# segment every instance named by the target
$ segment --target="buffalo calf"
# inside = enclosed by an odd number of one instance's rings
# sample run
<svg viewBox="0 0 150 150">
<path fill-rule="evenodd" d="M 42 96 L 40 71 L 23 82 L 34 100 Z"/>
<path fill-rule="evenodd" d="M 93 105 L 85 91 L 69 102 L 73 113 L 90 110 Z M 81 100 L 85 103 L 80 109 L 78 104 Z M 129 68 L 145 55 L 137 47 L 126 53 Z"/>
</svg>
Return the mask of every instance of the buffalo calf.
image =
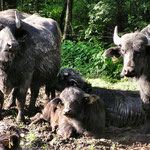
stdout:
<svg viewBox="0 0 150 150">
<path fill-rule="evenodd" d="M 80 89 L 76 87 L 68 87 L 63 90 L 58 98 L 53 99 L 53 100 L 46 104 L 42 112 L 42 114 L 38 114 L 34 117 L 30 119 L 35 123 L 40 119 L 43 119 L 49 121 L 51 126 L 53 129 L 57 128 L 57 133 L 62 136 L 65 137 L 69 137 L 73 135 L 75 134 L 73 133 L 81 134 L 85 132 L 89 135 L 92 135 L 96 137 L 100 137 L 102 134 L 104 130 L 105 124 L 105 110 L 103 101 L 101 100 L 99 96 L 87 94 Z"/>
</svg>

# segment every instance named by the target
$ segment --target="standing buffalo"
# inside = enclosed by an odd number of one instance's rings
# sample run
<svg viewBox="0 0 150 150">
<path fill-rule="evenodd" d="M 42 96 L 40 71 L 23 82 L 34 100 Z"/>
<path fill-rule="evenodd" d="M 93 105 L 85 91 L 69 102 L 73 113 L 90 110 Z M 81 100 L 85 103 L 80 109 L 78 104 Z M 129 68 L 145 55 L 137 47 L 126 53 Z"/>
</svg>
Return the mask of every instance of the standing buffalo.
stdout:
<svg viewBox="0 0 150 150">
<path fill-rule="evenodd" d="M 62 136 L 64 137 L 68 137 L 72 136 L 72 134 L 76 133 L 81 134 L 84 132 L 89 135 L 93 135 L 93 136 L 97 137 L 101 136 L 105 126 L 105 111 L 104 104 L 100 97 L 93 94 L 88 94 L 76 87 L 66 87 L 62 92 L 59 97 L 54 99 L 45 105 L 44 110 L 43 108 L 42 114 L 38 114 L 34 117 L 32 119 L 33 123 L 35 123 L 41 119 L 43 119 L 50 122 L 50 124 L 53 129 L 57 128 L 57 133 Z"/>
<path fill-rule="evenodd" d="M 149 101 L 150 97 L 150 25 L 138 32 L 130 33 L 124 35 L 120 38 L 118 35 L 117 27 L 115 27 L 114 34 L 114 43 L 119 46 L 118 47 L 114 47 L 107 50 L 104 54 L 104 56 L 109 57 L 117 56 L 117 57 L 121 55 L 123 58 L 124 65 L 121 75 L 122 73 L 122 76 L 132 77 L 136 77 L 138 83 L 140 88 L 140 92 L 141 98 L 143 102 L 144 109 L 146 110 L 147 116 L 147 120 L 145 132 L 147 133 L 150 132 L 150 99 Z"/>
<path fill-rule="evenodd" d="M 31 98 L 29 108 L 30 111 L 32 111 L 31 108 L 35 105 L 35 101 L 38 95 L 39 89 L 42 85 L 46 85 L 48 92 L 52 88 L 56 78 L 59 71 L 61 58 L 61 36 L 59 28 L 56 21 L 46 18 L 41 17 L 37 14 L 26 16 L 21 20 L 22 13 L 20 13 L 16 10 L 6 11 L 0 12 L 0 77 L 1 75 L 0 82 L 0 89 L 3 94 L 9 94 L 14 87 L 15 89 L 15 94 L 17 98 L 17 103 L 18 111 L 17 122 L 24 120 L 24 107 L 27 91 L 30 86 L 31 90 Z M 10 15 L 4 15 L 8 13 Z"/>
</svg>

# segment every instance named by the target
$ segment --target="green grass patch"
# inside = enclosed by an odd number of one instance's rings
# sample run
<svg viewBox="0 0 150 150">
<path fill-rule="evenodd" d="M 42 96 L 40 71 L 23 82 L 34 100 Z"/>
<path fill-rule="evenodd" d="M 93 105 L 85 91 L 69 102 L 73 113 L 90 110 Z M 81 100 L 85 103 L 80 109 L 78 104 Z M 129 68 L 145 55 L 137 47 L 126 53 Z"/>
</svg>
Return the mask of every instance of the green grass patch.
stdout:
<svg viewBox="0 0 150 150">
<path fill-rule="evenodd" d="M 138 87 L 135 79 L 121 78 L 121 80 L 114 80 L 110 79 L 110 80 L 107 78 L 94 78 L 96 79 L 90 78 L 85 79 L 90 83 L 91 83 L 92 86 L 97 87 L 101 87 L 109 89 L 115 89 L 126 90 L 130 90 L 135 91 L 140 89 Z"/>
</svg>

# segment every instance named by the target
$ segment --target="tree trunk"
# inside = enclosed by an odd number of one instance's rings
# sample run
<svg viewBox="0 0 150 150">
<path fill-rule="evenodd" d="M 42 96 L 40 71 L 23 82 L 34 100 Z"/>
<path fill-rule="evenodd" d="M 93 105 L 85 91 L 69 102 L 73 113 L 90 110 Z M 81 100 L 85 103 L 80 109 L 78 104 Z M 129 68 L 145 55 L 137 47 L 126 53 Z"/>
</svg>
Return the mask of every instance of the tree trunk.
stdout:
<svg viewBox="0 0 150 150">
<path fill-rule="evenodd" d="M 64 33 L 63 40 L 67 40 L 72 38 L 72 30 L 71 26 L 72 18 L 72 10 L 73 0 L 67 0 L 67 6 L 66 17 L 65 22 Z"/>
<path fill-rule="evenodd" d="M 63 10 L 61 15 L 59 24 L 60 26 L 61 31 L 63 32 L 63 28 L 64 30 L 63 26 L 63 22 L 65 17 L 67 4 L 67 0 L 64 0 L 64 5 Z"/>
<path fill-rule="evenodd" d="M 35 0 L 36 11 L 38 14 L 39 8 L 39 1 L 37 0 Z"/>
<path fill-rule="evenodd" d="M 2 11 L 5 10 L 5 0 L 1 0 L 0 3 L 1 1 L 1 9 Z"/>
<path fill-rule="evenodd" d="M 8 9 L 16 9 L 17 8 L 17 4 L 16 0 L 6 0 L 6 1 L 8 5 Z"/>
</svg>

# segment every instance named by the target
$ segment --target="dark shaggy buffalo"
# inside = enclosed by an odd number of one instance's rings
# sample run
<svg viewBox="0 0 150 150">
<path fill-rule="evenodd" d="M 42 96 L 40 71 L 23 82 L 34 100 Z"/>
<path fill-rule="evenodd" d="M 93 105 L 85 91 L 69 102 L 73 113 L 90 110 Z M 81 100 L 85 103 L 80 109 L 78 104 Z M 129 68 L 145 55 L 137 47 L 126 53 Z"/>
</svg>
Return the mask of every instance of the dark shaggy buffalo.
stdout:
<svg viewBox="0 0 150 150">
<path fill-rule="evenodd" d="M 109 126 L 123 127 L 128 126 L 137 126 L 144 123 L 145 119 L 145 115 L 144 111 L 142 107 L 142 102 L 140 98 L 140 96 L 138 92 L 131 91 L 127 91 L 115 90 L 97 87 L 91 87 L 91 85 L 87 83 L 82 78 L 81 74 L 77 71 L 74 69 L 68 68 L 66 68 L 62 70 L 59 75 L 62 78 L 59 78 L 59 83 L 61 83 L 60 85 L 70 86 L 72 81 L 72 85 L 77 86 L 83 90 L 90 94 L 95 94 L 102 98 L 105 104 L 106 114 L 106 125 Z"/>
<path fill-rule="evenodd" d="M 33 117 L 32 120 L 34 123 L 41 119 L 43 119 L 49 121 L 53 129 L 57 127 L 57 133 L 62 136 L 64 137 L 68 137 L 72 136 L 74 132 L 80 134 L 81 134 L 86 131 L 86 134 L 91 135 L 97 137 L 101 136 L 105 126 L 105 113 L 103 101 L 101 100 L 99 96 L 87 94 L 80 89 L 76 87 L 68 87 L 63 90 L 59 97 L 60 98 L 56 98 L 48 103 L 47 104 L 44 108 L 42 112 L 42 114 L 37 114 L 37 116 Z"/>
<path fill-rule="evenodd" d="M 109 126 L 123 127 L 130 126 L 138 126 L 144 123 L 145 121 L 145 113 L 142 106 L 142 101 L 138 92 L 131 91 L 127 91 L 115 90 L 97 87 L 92 87 L 92 89 L 91 94 L 95 94 L 99 96 L 103 99 L 105 105 L 106 113 L 106 125 Z"/>
<path fill-rule="evenodd" d="M 80 88 L 90 94 L 95 94 L 102 98 L 104 102 L 106 111 L 106 125 L 109 126 L 123 127 L 128 126 L 137 126 L 144 123 L 145 119 L 145 115 L 144 111 L 142 107 L 142 102 L 140 98 L 140 96 L 138 92 L 131 91 L 127 91 L 115 90 L 97 87 L 91 87 L 91 85 L 82 79 L 82 77 L 80 73 L 74 69 L 70 68 L 66 68 L 62 70 L 61 71 L 59 75 L 59 82 L 62 88 L 63 89 L 64 89 L 63 85 L 65 85 L 67 87 L 70 85 L 76 86 Z"/>
<path fill-rule="evenodd" d="M 3 15 L 5 12 L 7 15 L 7 11 L 0 12 L 0 76 L 1 74 L 0 83 L 0 90 L 5 94 L 9 94 L 13 88 L 15 88 L 17 100 L 18 113 L 17 120 L 19 122 L 24 120 L 24 105 L 27 91 L 30 86 L 31 90 L 31 98 L 29 107 L 29 111 L 35 105 L 35 101 L 38 95 L 39 89 L 42 85 L 46 85 L 48 90 L 50 90 L 54 83 L 56 78 L 59 71 L 61 58 L 61 38 L 60 31 L 57 24 L 54 20 L 46 18 L 42 18 L 37 14 L 32 15 L 21 20 L 20 17 L 23 13 L 20 13 L 16 10 L 11 10 L 11 16 L 8 9 L 8 17 Z"/>
<path fill-rule="evenodd" d="M 124 35 L 120 38 L 118 35 L 117 27 L 115 28 L 114 35 L 114 43 L 119 46 L 118 47 L 114 47 L 107 50 L 104 54 L 106 57 L 110 57 L 117 56 L 117 57 L 121 55 L 123 58 L 123 63 L 124 65 L 122 71 L 122 76 L 132 77 L 136 77 L 138 84 L 140 88 L 140 92 L 141 98 L 143 102 L 143 105 L 147 115 L 147 120 L 145 132 L 150 133 L 150 100 L 149 102 L 150 96 L 150 25 L 138 32 L 130 33 Z"/>
</svg>

